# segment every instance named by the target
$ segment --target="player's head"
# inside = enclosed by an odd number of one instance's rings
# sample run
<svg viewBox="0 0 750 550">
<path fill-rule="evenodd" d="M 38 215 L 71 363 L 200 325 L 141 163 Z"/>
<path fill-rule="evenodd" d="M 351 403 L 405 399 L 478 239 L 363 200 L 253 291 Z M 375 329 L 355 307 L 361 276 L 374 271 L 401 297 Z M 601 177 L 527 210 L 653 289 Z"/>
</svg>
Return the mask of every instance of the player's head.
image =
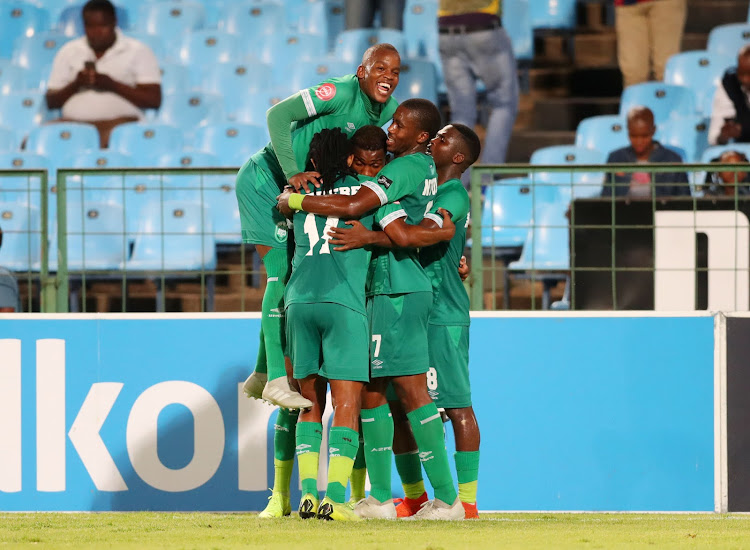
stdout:
<svg viewBox="0 0 750 550">
<path fill-rule="evenodd" d="M 386 103 L 398 84 L 401 60 L 398 51 L 393 45 L 385 43 L 379 43 L 368 48 L 363 55 L 362 62 L 357 69 L 356 74 L 362 91 L 372 100 L 378 103 Z"/>
<path fill-rule="evenodd" d="M 352 167 L 358 174 L 369 177 L 373 177 L 385 166 L 387 149 L 386 144 L 386 134 L 380 127 L 373 125 L 365 125 L 357 130 L 352 137 L 351 140 L 353 159 Z"/>
<path fill-rule="evenodd" d="M 340 128 L 324 129 L 313 135 L 310 145 L 308 158 L 310 166 L 321 174 L 321 190 L 326 193 L 332 192 L 336 180 L 348 175 L 353 175 L 354 171 L 350 168 L 353 160 L 350 141 Z"/>
<path fill-rule="evenodd" d="M 441 126 L 441 116 L 439 110 L 431 101 L 424 99 L 408 99 L 399 105 L 393 116 L 393 120 L 388 129 L 387 149 L 397 157 L 422 147 L 426 148 L 429 142 L 437 133 Z"/>
<path fill-rule="evenodd" d="M 480 140 L 475 132 L 470 128 L 462 124 L 449 124 L 440 130 L 435 137 L 431 140 L 429 149 L 438 170 L 454 165 L 463 172 L 478 160 L 481 148 Z"/>
<path fill-rule="evenodd" d="M 653 136 L 656 130 L 653 113 L 648 107 L 642 106 L 635 106 L 628 111 L 627 116 L 627 121 L 628 135 L 630 143 L 637 155 L 642 155 L 651 147 L 653 140 Z"/>
<path fill-rule="evenodd" d="M 115 8 L 113 4 L 108 0 L 89 0 L 84 6 L 82 10 L 82 15 L 86 37 L 91 48 L 96 52 L 101 52 L 105 51 L 114 44 L 116 37 L 115 29 L 117 24 Z"/>
</svg>

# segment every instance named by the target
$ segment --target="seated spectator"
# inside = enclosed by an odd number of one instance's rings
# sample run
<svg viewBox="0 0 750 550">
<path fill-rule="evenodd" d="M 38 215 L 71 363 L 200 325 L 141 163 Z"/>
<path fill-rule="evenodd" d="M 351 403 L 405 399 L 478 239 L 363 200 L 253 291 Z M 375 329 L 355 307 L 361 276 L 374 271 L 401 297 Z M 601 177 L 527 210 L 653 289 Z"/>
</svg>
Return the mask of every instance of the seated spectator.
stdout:
<svg viewBox="0 0 750 550">
<path fill-rule="evenodd" d="M 653 112 L 646 107 L 635 106 L 627 114 L 628 137 L 631 145 L 611 152 L 608 157 L 607 163 L 619 164 L 626 163 L 648 164 L 653 163 L 682 163 L 681 157 L 675 152 L 663 146 L 652 138 L 656 130 Z M 618 172 L 607 176 L 602 191 L 602 196 L 611 196 L 637 198 L 649 198 L 653 195 L 657 197 L 676 196 L 690 196 L 690 191 L 686 172 L 651 173 L 645 170 L 641 172 L 628 173 Z"/>
<path fill-rule="evenodd" d="M 726 71 L 714 95 L 708 137 L 710 145 L 725 144 L 730 141 L 739 142 L 750 142 L 750 109 L 749 105 L 750 97 L 750 45 L 745 45 L 739 51 L 736 68 L 731 68 Z"/>
<path fill-rule="evenodd" d="M 150 48 L 137 40 L 124 36 L 116 26 L 115 8 L 109 0 L 90 0 L 84 6 L 82 12 L 86 36 L 71 41 L 64 45 L 57 54 L 53 62 L 46 95 L 47 104 L 50 109 L 62 109 L 62 120 L 93 123 L 99 130 L 101 147 L 107 147 L 110 131 L 118 124 L 140 120 L 143 115 L 142 109 L 159 107 L 161 103 L 161 76 L 158 62 Z"/>
<path fill-rule="evenodd" d="M 703 190 L 706 197 L 720 197 L 724 196 L 733 197 L 736 195 L 746 195 L 750 194 L 750 187 L 748 184 L 748 172 L 718 171 L 707 173 Z M 735 151 L 726 151 L 718 157 L 710 161 L 725 164 L 749 164 L 748 158 L 742 153 Z"/>
</svg>

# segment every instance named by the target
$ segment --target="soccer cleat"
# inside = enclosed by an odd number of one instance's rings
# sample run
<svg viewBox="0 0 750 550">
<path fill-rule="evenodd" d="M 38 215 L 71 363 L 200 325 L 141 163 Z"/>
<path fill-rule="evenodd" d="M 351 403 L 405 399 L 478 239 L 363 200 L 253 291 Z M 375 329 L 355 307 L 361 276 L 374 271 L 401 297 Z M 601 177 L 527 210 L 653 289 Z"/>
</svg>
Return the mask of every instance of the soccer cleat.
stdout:
<svg viewBox="0 0 750 550">
<path fill-rule="evenodd" d="M 348 503 L 336 503 L 326 496 L 321 502 L 317 512 L 317 519 L 340 521 L 361 521 L 361 518 L 355 514 L 353 510 L 349 507 Z"/>
<path fill-rule="evenodd" d="M 399 499 L 400 501 L 396 506 L 397 517 L 403 518 L 412 516 L 418 512 L 424 503 L 428 501 L 428 494 L 425 492 L 416 499 L 407 498 Z"/>
<path fill-rule="evenodd" d="M 290 498 L 288 493 L 283 493 L 274 491 L 269 498 L 269 502 L 265 509 L 259 514 L 259 518 L 269 519 L 272 518 L 279 518 L 289 516 L 291 512 Z"/>
<path fill-rule="evenodd" d="M 465 517 L 465 511 L 458 496 L 452 505 L 446 503 L 439 499 L 435 499 L 424 503 L 421 508 L 416 514 L 404 519 L 407 520 L 463 520 Z"/>
<path fill-rule="evenodd" d="M 255 371 L 246 380 L 243 385 L 243 390 L 248 398 L 260 399 L 262 398 L 262 394 L 267 382 L 267 374 Z"/>
<path fill-rule="evenodd" d="M 286 377 L 281 377 L 267 382 L 262 394 L 262 398 L 267 401 L 273 404 L 286 409 L 307 409 L 313 406 L 312 402 L 305 398 L 300 394 L 291 388 Z"/>
<path fill-rule="evenodd" d="M 308 493 L 303 496 L 300 502 L 299 509 L 299 516 L 303 519 L 307 519 L 316 517 L 317 511 L 319 504 L 319 499 L 315 495 Z"/>
<path fill-rule="evenodd" d="M 476 503 L 471 504 L 469 503 L 462 502 L 463 507 L 465 512 L 465 519 L 478 519 L 479 517 Z"/>
<path fill-rule="evenodd" d="M 396 519 L 397 517 L 395 506 L 392 499 L 382 502 L 379 501 L 371 496 L 368 497 L 359 501 L 354 509 L 354 513 L 361 518 L 370 519 Z"/>
</svg>

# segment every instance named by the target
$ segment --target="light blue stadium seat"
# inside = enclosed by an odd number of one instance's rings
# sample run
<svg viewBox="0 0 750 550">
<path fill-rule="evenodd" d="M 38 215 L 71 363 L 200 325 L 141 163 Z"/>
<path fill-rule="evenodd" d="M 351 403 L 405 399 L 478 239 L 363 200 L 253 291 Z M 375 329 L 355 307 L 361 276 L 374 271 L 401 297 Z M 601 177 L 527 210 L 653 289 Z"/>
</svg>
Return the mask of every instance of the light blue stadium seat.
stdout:
<svg viewBox="0 0 750 550">
<path fill-rule="evenodd" d="M 246 94 L 240 98 L 235 110 L 228 118 L 233 121 L 257 125 L 266 125 L 266 113 L 269 108 L 285 98 L 283 94 L 280 94 L 274 90 L 251 92 Z"/>
<path fill-rule="evenodd" d="M 431 0 L 415 0 L 407 3 L 404 12 L 404 32 L 407 42 L 407 56 L 413 58 L 424 57 L 439 61 L 438 52 L 437 13 L 438 3 Z M 407 57 L 400 50 L 402 56 Z"/>
<path fill-rule="evenodd" d="M 0 126 L 0 152 L 11 152 L 19 150 L 20 141 L 15 131 L 9 127 Z"/>
<path fill-rule="evenodd" d="M 28 90 L 39 90 L 40 80 L 30 71 L 20 66 L 13 65 L 9 62 L 0 64 L 0 95 L 4 95 L 15 92 L 20 92 Z"/>
<path fill-rule="evenodd" d="M 750 23 L 733 23 L 716 26 L 710 31 L 706 49 L 713 53 L 730 57 L 736 60 L 739 50 L 746 44 L 750 42 Z"/>
<path fill-rule="evenodd" d="M 203 126 L 197 129 L 193 141 L 193 149 L 207 152 L 216 156 L 221 166 L 241 166 L 247 158 L 265 146 L 268 142 L 267 131 L 264 126 L 228 122 Z"/>
<path fill-rule="evenodd" d="M 33 3 L 43 8 L 48 12 L 49 16 L 50 25 L 54 25 L 58 21 L 63 10 L 72 5 L 80 5 L 82 0 L 33 0 Z M 136 0 L 131 0 L 129 1 L 133 2 Z"/>
<path fill-rule="evenodd" d="M 157 59 L 161 62 L 172 62 L 174 63 L 179 61 L 179 55 L 181 44 L 180 40 L 168 40 L 169 50 L 165 47 L 165 42 L 161 36 L 133 30 L 128 30 L 127 36 L 144 43 L 151 49 Z"/>
<path fill-rule="evenodd" d="M 145 2 L 139 8 L 138 16 L 133 27 L 149 34 L 159 35 L 168 40 L 179 40 L 180 35 L 203 27 L 205 23 L 205 8 L 201 2 L 174 0 L 161 0 L 157 2 Z"/>
<path fill-rule="evenodd" d="M 508 178 L 496 182 L 492 185 L 486 187 L 485 191 L 481 222 L 482 232 L 482 245 L 485 253 L 497 256 L 510 255 L 518 255 L 527 235 L 531 223 L 532 213 L 532 206 L 534 198 L 531 191 L 531 181 L 526 178 Z"/>
<path fill-rule="evenodd" d="M 0 6 L 0 58 L 11 59 L 16 39 L 20 37 L 34 37 L 38 32 L 50 29 L 50 20 L 48 12 L 43 8 L 29 2 L 13 0 L 3 2 Z"/>
<path fill-rule="evenodd" d="M 0 202 L 0 226 L 3 232 L 3 242 L 0 248 L 0 265 L 12 271 L 38 271 L 41 259 L 41 220 L 40 213 L 37 207 L 27 204 L 16 202 Z"/>
<path fill-rule="evenodd" d="M 261 49 L 267 36 L 284 31 L 286 27 L 286 16 L 284 6 L 278 2 L 250 0 L 231 4 L 227 6 L 226 14 L 223 21 L 223 30 L 229 33 L 239 35 L 243 42 L 246 51 L 256 51 Z"/>
<path fill-rule="evenodd" d="M 720 83 L 723 75 L 727 68 L 736 65 L 736 58 L 702 50 L 678 53 L 669 58 L 665 69 L 664 82 L 687 87 L 691 89 L 695 96 L 697 110 L 707 116 L 710 115 L 712 101 L 715 90 Z"/>
<path fill-rule="evenodd" d="M 117 151 L 131 156 L 136 166 L 155 166 L 157 158 L 166 152 L 179 151 L 184 147 L 185 140 L 183 132 L 175 126 L 157 123 L 138 123 L 134 122 L 116 126 L 110 135 L 109 150 Z"/>
<path fill-rule="evenodd" d="M 584 119 L 579 124 L 576 130 L 576 147 L 595 149 L 599 150 L 607 155 L 616 149 L 629 146 L 627 123 L 626 118 L 618 115 L 601 115 Z"/>
<path fill-rule="evenodd" d="M 686 162 L 694 162 L 700 159 L 703 151 L 708 147 L 708 134 L 709 120 L 699 115 L 670 119 L 659 125 L 654 138 L 664 145 L 676 147 L 683 150 Z"/>
<path fill-rule="evenodd" d="M 126 186 L 125 181 L 125 176 L 117 175 L 103 175 L 92 174 L 81 176 L 69 176 L 66 181 L 68 201 L 72 200 L 86 203 L 90 201 L 97 202 L 109 202 L 123 204 Z M 73 154 L 59 163 L 59 167 L 109 169 L 134 167 L 134 161 L 130 156 L 116 151 L 108 150 L 100 150 Z"/>
<path fill-rule="evenodd" d="M 207 122 L 224 120 L 223 101 L 221 95 L 196 92 L 183 92 L 170 94 L 163 97 L 162 104 L 159 110 L 158 119 L 161 123 L 175 126 L 181 129 L 189 136 L 200 125 Z"/>
<path fill-rule="evenodd" d="M 401 70 L 398 85 L 392 96 L 400 102 L 410 98 L 422 98 L 430 100 L 437 105 L 438 101 L 437 82 L 437 73 L 434 65 L 430 60 L 410 59 L 402 59 Z"/>
<path fill-rule="evenodd" d="M 84 30 L 82 11 L 85 2 L 82 2 L 64 7 L 57 18 L 55 28 L 68 37 L 74 37 L 83 36 Z M 129 30 L 131 17 L 127 7 L 120 5 L 115 5 L 117 24 L 118 27 L 124 30 Z"/>
<path fill-rule="evenodd" d="M 26 146 L 27 150 L 52 157 L 68 156 L 76 153 L 99 149 L 99 133 L 93 124 L 70 122 L 62 122 L 35 127 L 29 134 Z"/>
<path fill-rule="evenodd" d="M 289 66 L 295 63 L 300 64 L 304 61 L 321 58 L 327 54 L 327 44 L 321 40 L 320 36 L 309 34 L 297 33 L 279 34 L 268 37 L 261 52 L 261 60 L 271 66 L 273 71 L 274 84 L 278 87 L 288 86 Z"/>
<path fill-rule="evenodd" d="M 0 125 L 14 129 L 19 136 L 26 136 L 31 130 L 42 122 L 45 110 L 45 101 L 42 92 L 38 91 L 27 91 L 23 92 L 16 92 L 5 95 L 0 95 Z"/>
<path fill-rule="evenodd" d="M 87 271 L 103 271 L 119 269 L 126 260 L 129 252 L 129 245 L 125 232 L 125 218 L 123 206 L 118 203 L 69 200 L 67 204 L 66 226 L 67 240 L 67 269 L 74 272 Z M 56 271 L 58 266 L 56 254 L 51 254 L 50 271 Z M 57 234 L 50 242 L 56 242 Z"/>
<path fill-rule="evenodd" d="M 660 82 L 645 82 L 629 86 L 624 90 L 621 99 L 620 114 L 626 117 L 629 110 L 635 106 L 645 106 L 652 110 L 657 125 L 672 117 L 686 116 L 696 114 L 694 93 L 688 88 Z"/>
<path fill-rule="evenodd" d="M 406 44 L 406 40 L 404 32 L 393 29 L 371 29 L 356 29 L 346 30 L 340 33 L 337 39 L 335 53 L 337 57 L 345 61 L 352 63 L 354 70 L 358 66 L 362 59 L 364 52 L 372 45 L 383 42 L 392 44 L 399 52 L 407 51 Z"/>
<path fill-rule="evenodd" d="M 330 57 L 324 57 L 308 61 L 307 63 L 294 63 L 287 67 L 288 71 L 290 89 L 297 91 L 314 86 L 326 80 L 348 74 L 352 74 L 352 66 L 350 62 L 343 61 Z"/>
<path fill-rule="evenodd" d="M 256 60 L 248 59 L 237 62 L 216 64 L 208 68 L 203 77 L 204 84 L 200 87 L 203 91 L 219 95 L 223 98 L 224 111 L 228 118 L 232 118 L 242 104 L 247 94 L 268 88 L 273 78 L 271 66 Z"/>
<path fill-rule="evenodd" d="M 344 28 L 344 12 L 342 3 L 328 0 L 304 0 L 285 3 L 287 26 L 295 32 L 312 34 L 324 37 L 322 44 L 326 52 L 332 48 L 338 35 Z"/>
<path fill-rule="evenodd" d="M 529 6 L 530 0 L 504 0 L 502 18 L 504 26 L 511 40 L 515 57 L 517 61 L 529 61 L 533 59 L 534 53 L 533 29 L 531 25 Z"/>
<path fill-rule="evenodd" d="M 600 196 L 604 172 L 597 171 L 593 172 L 540 172 L 533 174 L 532 179 L 535 184 L 536 202 L 557 202 L 566 206 L 571 199 L 579 198 Z M 606 156 L 598 150 L 565 145 L 540 148 L 531 155 L 530 164 L 535 165 L 600 165 L 606 163 Z"/>
<path fill-rule="evenodd" d="M 237 36 L 213 29 L 202 29 L 193 31 L 184 35 L 182 47 L 180 51 L 180 60 L 184 65 L 192 67 L 210 66 L 219 63 L 228 63 L 234 61 L 239 57 L 241 52 Z"/>
<path fill-rule="evenodd" d="M 43 31 L 29 37 L 23 36 L 18 38 L 15 43 L 12 57 L 14 64 L 28 69 L 46 73 L 45 81 L 49 74 L 49 70 L 58 51 L 70 38 L 57 31 Z"/>
<path fill-rule="evenodd" d="M 576 0 L 533 0 L 529 2 L 531 26 L 535 28 L 574 29 L 576 25 Z"/>
<path fill-rule="evenodd" d="M 41 184 L 38 177 L 26 176 L 11 177 L 7 176 L 2 179 L 0 187 L 0 202 L 11 202 L 28 203 L 41 210 L 41 201 L 40 194 Z M 17 170 L 50 169 L 50 164 L 48 158 L 26 151 L 0 153 L 0 170 Z M 48 185 L 55 183 L 48 179 Z"/>
<path fill-rule="evenodd" d="M 161 82 L 161 88 L 162 94 L 166 95 L 178 92 L 183 92 L 190 89 L 191 85 L 191 78 L 190 80 L 191 69 L 181 64 L 170 62 L 161 62 L 160 67 L 162 79 Z M 195 68 L 191 68 L 193 72 L 197 72 Z"/>
</svg>

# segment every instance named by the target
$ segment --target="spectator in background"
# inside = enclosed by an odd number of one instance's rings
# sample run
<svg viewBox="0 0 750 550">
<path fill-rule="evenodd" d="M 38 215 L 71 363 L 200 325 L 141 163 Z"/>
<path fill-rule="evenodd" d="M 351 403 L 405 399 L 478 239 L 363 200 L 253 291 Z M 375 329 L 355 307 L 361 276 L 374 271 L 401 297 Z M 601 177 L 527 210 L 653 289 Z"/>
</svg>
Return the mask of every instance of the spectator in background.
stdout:
<svg viewBox="0 0 750 550">
<path fill-rule="evenodd" d="M 345 26 L 346 30 L 362 28 L 369 28 L 374 26 L 375 15 L 376 11 L 380 13 L 380 27 L 401 30 L 403 29 L 403 15 L 405 4 L 405 0 L 346 0 L 345 7 Z"/>
<path fill-rule="evenodd" d="M 750 142 L 750 108 L 747 104 L 750 100 L 750 45 L 744 45 L 739 52 L 737 62 L 737 67 L 728 69 L 723 76 L 721 84 L 715 91 L 712 107 L 708 138 L 709 143 L 713 145 L 728 143 L 731 139 L 735 142 Z"/>
<path fill-rule="evenodd" d="M 711 197 L 734 197 L 735 194 L 744 196 L 750 194 L 750 187 L 748 184 L 748 172 L 736 172 L 724 170 L 723 171 L 709 172 L 706 176 L 705 184 L 703 188 L 704 196 Z M 749 164 L 748 158 L 740 152 L 730 150 L 723 153 L 718 157 L 710 161 L 725 164 Z"/>
<path fill-rule="evenodd" d="M 438 15 L 439 45 L 445 82 L 451 113 L 451 122 L 460 123 L 473 129 L 477 121 L 477 100 L 476 85 L 478 79 L 484 84 L 490 111 L 480 162 L 484 164 L 501 164 L 505 162 L 507 150 L 518 109 L 519 93 L 516 61 L 509 36 L 502 26 L 502 0 L 476 0 L 470 3 L 459 0 L 440 0 Z"/>
<path fill-rule="evenodd" d="M 662 81 L 667 59 L 680 51 L 687 11 L 687 0 L 615 0 L 615 26 L 617 38 L 618 60 L 623 77 L 623 86 L 625 87 L 649 80 L 652 72 L 654 80 Z"/>
<path fill-rule="evenodd" d="M 15 276 L 11 272 L 0 266 L 0 313 L 21 312 L 21 307 L 20 294 Z M 2 244 L 2 231 L 0 228 L 0 247 Z"/>
<path fill-rule="evenodd" d="M 628 136 L 631 145 L 611 152 L 607 160 L 608 164 L 636 163 L 640 164 L 655 163 L 682 163 L 681 157 L 675 152 L 662 146 L 659 142 L 652 139 L 656 130 L 653 112 L 646 107 L 638 106 L 632 108 L 627 115 Z M 644 198 L 674 196 L 690 196 L 690 191 L 686 172 L 651 173 L 645 170 L 641 172 L 630 173 L 618 172 L 607 176 L 602 192 L 602 196 L 609 197 L 613 195 L 617 197 Z"/>
<path fill-rule="evenodd" d="M 161 103 L 161 76 L 158 62 L 150 48 L 137 40 L 124 36 L 117 27 L 115 8 L 109 0 L 90 0 L 84 6 L 82 12 L 86 36 L 68 42 L 59 51 L 54 59 L 46 96 L 47 104 L 50 109 L 62 109 L 62 120 L 93 123 L 99 131 L 101 148 L 107 146 L 111 130 L 118 124 L 140 120 L 143 115 L 142 109 L 159 107 Z"/>
</svg>

